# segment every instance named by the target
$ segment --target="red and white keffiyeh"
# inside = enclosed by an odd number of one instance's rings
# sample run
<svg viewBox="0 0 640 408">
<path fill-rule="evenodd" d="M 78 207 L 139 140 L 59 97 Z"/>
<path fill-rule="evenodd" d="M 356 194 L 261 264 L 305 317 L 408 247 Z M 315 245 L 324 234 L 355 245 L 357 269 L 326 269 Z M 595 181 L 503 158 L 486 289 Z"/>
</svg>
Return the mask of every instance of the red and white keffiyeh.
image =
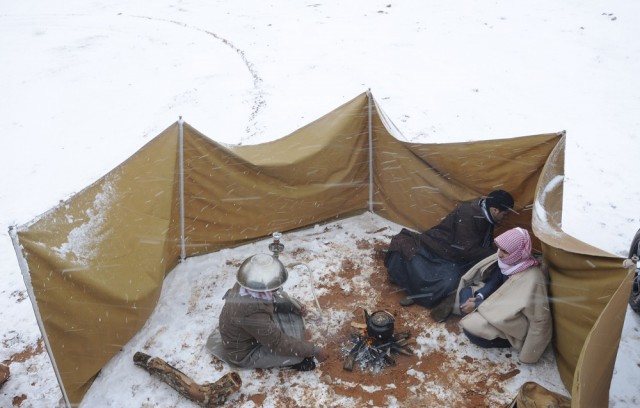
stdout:
<svg viewBox="0 0 640 408">
<path fill-rule="evenodd" d="M 509 230 L 498 236 L 494 241 L 497 247 L 508 253 L 506 257 L 498 259 L 498 263 L 503 274 L 509 276 L 523 271 L 534 265 L 540 264 L 531 254 L 532 245 L 530 236 L 527 230 L 518 227 Z"/>
<path fill-rule="evenodd" d="M 244 287 L 240 287 L 239 291 L 239 295 L 242 296 L 250 296 L 253 298 L 268 301 L 273 301 L 273 291 L 267 291 L 261 292 L 248 289 Z"/>
</svg>

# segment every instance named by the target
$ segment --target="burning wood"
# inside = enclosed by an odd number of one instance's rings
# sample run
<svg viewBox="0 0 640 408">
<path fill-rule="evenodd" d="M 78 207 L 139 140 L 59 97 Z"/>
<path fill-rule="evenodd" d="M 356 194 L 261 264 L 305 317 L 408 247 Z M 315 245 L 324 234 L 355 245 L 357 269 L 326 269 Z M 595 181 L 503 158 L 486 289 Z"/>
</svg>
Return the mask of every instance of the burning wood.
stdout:
<svg viewBox="0 0 640 408">
<path fill-rule="evenodd" d="M 368 331 L 360 329 L 350 340 L 353 345 L 350 349 L 345 349 L 346 355 L 343 366 L 343 370 L 352 371 L 356 361 L 362 369 L 368 368 L 377 373 L 386 366 L 394 365 L 396 361 L 394 355 L 399 354 L 413 356 L 413 351 L 407 346 L 410 335 L 410 331 L 405 331 L 393 334 L 390 339 L 384 340 L 377 339 L 366 332 Z M 359 326 L 352 324 L 353 328 Z"/>
<path fill-rule="evenodd" d="M 234 372 L 230 372 L 225 375 L 213 383 L 198 384 L 185 374 L 158 357 L 153 357 L 141 352 L 136 352 L 133 357 L 134 363 L 147 371 L 169 385 L 185 397 L 205 407 L 210 407 L 223 405 L 230 394 L 238 391 L 242 383 L 240 376 Z"/>
</svg>

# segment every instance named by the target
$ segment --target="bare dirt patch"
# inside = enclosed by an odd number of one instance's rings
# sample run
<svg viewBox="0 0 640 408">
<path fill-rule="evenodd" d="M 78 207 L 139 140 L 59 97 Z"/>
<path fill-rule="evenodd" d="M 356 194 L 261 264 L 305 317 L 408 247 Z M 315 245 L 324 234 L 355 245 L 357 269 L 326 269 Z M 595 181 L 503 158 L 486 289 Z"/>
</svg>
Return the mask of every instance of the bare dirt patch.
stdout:
<svg viewBox="0 0 640 408">
<path fill-rule="evenodd" d="M 241 390 L 228 397 L 227 406 L 330 407 L 344 406 L 375 407 L 434 406 L 479 407 L 504 406 L 512 399 L 520 383 L 536 378 L 529 366 L 520 364 L 513 350 L 485 350 L 472 345 L 461 332 L 458 317 L 452 316 L 444 323 L 437 323 L 430 316 L 429 310 L 417 305 L 402 307 L 399 303 L 405 293 L 389 281 L 384 262 L 385 251 L 392 236 L 400 228 L 386 227 L 381 219 L 364 215 L 287 234 L 283 238 L 285 249 L 279 257 L 290 273 L 284 289 L 303 303 L 310 314 L 306 320 L 307 339 L 325 348 L 331 355 L 313 371 L 301 372 L 291 369 L 237 370 L 242 380 Z M 169 281 L 163 291 L 168 297 L 157 305 L 159 318 L 150 317 L 144 335 L 131 341 L 120 356 L 114 359 L 98 378 L 86 398 L 95 403 L 103 400 L 115 383 L 110 379 L 119 377 L 123 367 L 130 366 L 130 351 L 144 351 L 162 358 L 201 383 L 215 381 L 233 369 L 209 354 L 204 345 L 208 334 L 217 327 L 217 318 L 224 303 L 221 297 L 235 281 L 236 270 L 247 256 L 266 251 L 267 243 L 261 242 L 197 259 Z M 395 333 L 410 331 L 408 345 L 414 355 L 393 354 L 395 364 L 377 370 L 356 360 L 351 371 L 343 369 L 345 358 L 352 348 L 355 334 L 362 334 L 366 311 L 370 315 L 379 310 L 390 312 L 395 317 Z M 152 378 L 131 373 L 126 386 L 139 401 L 181 405 L 167 401 L 184 401 L 164 384 Z M 182 288 L 189 284 L 194 286 L 185 296 L 176 297 L 172 285 Z M 211 265 L 224 265 L 218 274 L 211 274 Z"/>
<path fill-rule="evenodd" d="M 397 355 L 395 365 L 386 367 L 381 371 L 376 373 L 355 365 L 353 371 L 344 370 L 343 366 L 346 348 L 335 347 L 330 358 L 318 367 L 324 375 L 320 379 L 331 384 L 334 394 L 350 397 L 370 406 L 387 406 L 391 400 L 402 406 L 421 404 L 433 406 L 452 403 L 450 394 L 445 398 L 440 390 L 457 393 L 456 402 L 459 406 L 488 407 L 503 403 L 509 397 L 496 395 L 503 392 L 499 382 L 517 375 L 520 370 L 514 369 L 505 373 L 485 374 L 495 372 L 496 364 L 483 362 L 482 366 L 490 370 L 477 370 L 480 365 L 477 360 L 469 356 L 460 356 L 440 348 L 425 354 L 411 356 Z M 388 241 L 377 239 L 369 241 L 362 239 L 355 242 L 359 254 L 358 258 L 367 257 L 371 260 L 365 270 L 350 255 L 340 261 L 340 269 L 324 279 L 320 286 L 327 289 L 318 301 L 326 308 L 351 311 L 352 319 L 344 322 L 335 335 L 326 338 L 326 344 L 343 345 L 355 334 L 350 322 L 364 323 L 364 304 L 371 308 L 367 311 L 385 310 L 393 314 L 396 320 L 395 332 L 407 330 L 411 332 L 409 346 L 419 350 L 415 340 L 419 337 L 432 338 L 432 329 L 439 326 L 448 333 L 460 335 L 459 318 L 451 317 L 444 324 L 435 322 L 431 317 L 428 310 L 419 306 L 403 307 L 398 304 L 405 293 L 388 281 L 384 260 L 384 251 Z M 361 289 L 346 291 L 340 286 L 345 282 L 355 282 L 363 277 L 367 276 L 366 283 L 371 291 Z M 437 337 L 435 341 L 445 341 Z"/>
<path fill-rule="evenodd" d="M 8 366 L 13 362 L 18 362 L 22 363 L 28 360 L 36 355 L 41 354 L 44 350 L 44 343 L 42 338 L 39 338 L 35 345 L 29 345 L 22 351 L 14 354 L 8 359 L 3 361 L 2 363 Z"/>
</svg>

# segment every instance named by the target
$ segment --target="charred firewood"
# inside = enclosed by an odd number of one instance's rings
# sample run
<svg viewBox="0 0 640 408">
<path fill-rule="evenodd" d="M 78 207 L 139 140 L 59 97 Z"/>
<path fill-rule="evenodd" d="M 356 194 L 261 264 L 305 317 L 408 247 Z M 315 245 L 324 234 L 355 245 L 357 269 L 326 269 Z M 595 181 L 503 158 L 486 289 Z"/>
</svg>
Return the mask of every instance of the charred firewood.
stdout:
<svg viewBox="0 0 640 408">
<path fill-rule="evenodd" d="M 355 360 L 355 354 L 351 354 L 351 353 L 347 355 L 343 364 L 343 369 L 347 371 L 352 371 Z"/>
<path fill-rule="evenodd" d="M 393 341 L 397 342 L 398 341 L 408 339 L 410 336 L 410 331 L 407 330 L 407 331 L 400 332 L 393 335 Z"/>
<path fill-rule="evenodd" d="M 352 371 L 355 363 L 359 363 L 362 368 L 368 368 L 374 371 L 378 371 L 386 366 L 394 365 L 397 361 L 393 355 L 395 353 L 409 356 L 413 356 L 413 351 L 407 346 L 408 340 L 411 335 L 409 330 L 396 333 L 386 337 L 370 335 L 367 325 L 352 322 L 351 326 L 358 329 L 358 333 L 352 337 L 351 343 L 355 344 L 346 354 L 343 366 L 344 370 Z M 365 310 L 365 321 L 368 317 Z"/>
<path fill-rule="evenodd" d="M 365 339 L 361 338 L 359 338 L 353 348 L 352 348 L 347 356 L 343 365 L 343 369 L 348 371 L 352 371 L 354 362 L 359 351 L 362 349 L 365 342 Z"/>
<path fill-rule="evenodd" d="M 226 401 L 229 395 L 239 390 L 242 383 L 240 376 L 234 372 L 228 373 L 213 383 L 198 384 L 185 374 L 158 357 L 152 357 L 141 352 L 136 352 L 133 357 L 134 363 L 143 368 L 176 390 L 183 396 L 195 402 L 204 407 L 211 407 L 223 405 Z"/>
<path fill-rule="evenodd" d="M 408 344 L 408 340 L 407 339 L 403 339 L 401 340 L 395 341 L 393 344 L 396 346 L 403 347 L 407 345 Z"/>
<path fill-rule="evenodd" d="M 392 350 L 401 354 L 409 356 L 413 356 L 413 352 L 409 347 L 405 346 L 400 346 L 393 344 L 392 344 L 391 348 Z"/>
</svg>

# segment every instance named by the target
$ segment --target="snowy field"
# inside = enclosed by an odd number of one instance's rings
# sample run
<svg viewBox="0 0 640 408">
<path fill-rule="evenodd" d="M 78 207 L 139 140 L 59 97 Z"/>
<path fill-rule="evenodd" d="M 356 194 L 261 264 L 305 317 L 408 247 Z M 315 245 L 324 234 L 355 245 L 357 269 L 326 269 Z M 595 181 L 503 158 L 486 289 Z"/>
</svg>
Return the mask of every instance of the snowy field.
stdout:
<svg viewBox="0 0 640 408">
<path fill-rule="evenodd" d="M 640 86 L 636 78 L 640 68 L 640 3 L 625 0 L 487 2 L 385 1 L 201 1 L 69 1 L 59 4 L 38 0 L 0 1 L 0 123 L 4 153 L 0 166 L 0 221 L 5 229 L 27 222 L 104 175 L 181 116 L 190 124 L 219 143 L 254 144 L 282 137 L 369 89 L 406 140 L 417 142 L 451 142 L 520 136 L 567 130 L 567 146 L 563 229 L 577 238 L 619 256 L 625 256 L 634 233 L 640 226 L 640 188 L 636 178 L 640 144 Z M 0 362 L 9 365 L 13 376 L 0 390 L 0 406 L 55 406 L 61 395 L 35 320 L 9 235 L 0 237 L 0 319 Z M 636 407 L 640 373 L 640 317 L 628 310 L 610 397 L 610 407 Z M 217 256 L 234 257 L 239 254 L 227 253 Z"/>
</svg>

